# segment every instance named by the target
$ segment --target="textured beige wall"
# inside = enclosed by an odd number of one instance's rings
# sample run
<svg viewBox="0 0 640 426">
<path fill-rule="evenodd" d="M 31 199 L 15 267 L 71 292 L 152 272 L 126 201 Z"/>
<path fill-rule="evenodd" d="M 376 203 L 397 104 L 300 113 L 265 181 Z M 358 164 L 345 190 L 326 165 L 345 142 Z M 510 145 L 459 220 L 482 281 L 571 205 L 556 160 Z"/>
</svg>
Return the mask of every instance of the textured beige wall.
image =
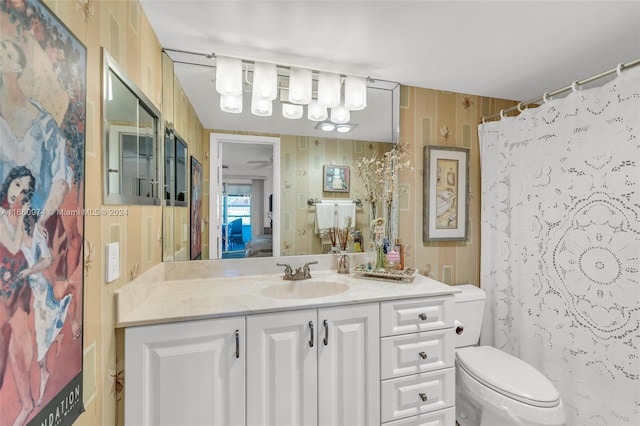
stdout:
<svg viewBox="0 0 640 426">
<path fill-rule="evenodd" d="M 411 161 L 415 169 L 412 173 L 403 172 L 400 183 L 408 195 L 406 199 L 401 198 L 399 217 L 399 234 L 406 246 L 407 265 L 416 267 L 425 275 L 449 284 L 473 283 L 479 285 L 480 235 L 480 170 L 477 125 L 483 117 L 515 105 L 516 102 L 436 90 L 402 86 L 400 104 L 400 139 L 411 146 Z M 423 159 L 423 148 L 429 145 L 465 148 L 470 150 L 469 208 L 470 224 L 469 240 L 460 242 L 422 242 L 423 181 L 424 168 Z"/>
</svg>

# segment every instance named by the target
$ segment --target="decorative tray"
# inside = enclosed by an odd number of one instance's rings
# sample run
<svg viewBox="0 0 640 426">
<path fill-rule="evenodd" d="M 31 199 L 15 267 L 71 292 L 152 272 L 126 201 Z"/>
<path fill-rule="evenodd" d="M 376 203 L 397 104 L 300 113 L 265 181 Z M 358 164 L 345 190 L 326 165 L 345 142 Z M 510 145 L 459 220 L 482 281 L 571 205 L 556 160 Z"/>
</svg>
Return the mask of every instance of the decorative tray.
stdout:
<svg viewBox="0 0 640 426">
<path fill-rule="evenodd" d="M 356 275 L 370 279 L 408 283 L 413 282 L 416 275 L 416 271 L 415 268 L 406 268 L 403 270 L 385 270 L 383 271 L 369 270 L 365 264 L 361 264 L 351 268 L 350 272 Z"/>
</svg>

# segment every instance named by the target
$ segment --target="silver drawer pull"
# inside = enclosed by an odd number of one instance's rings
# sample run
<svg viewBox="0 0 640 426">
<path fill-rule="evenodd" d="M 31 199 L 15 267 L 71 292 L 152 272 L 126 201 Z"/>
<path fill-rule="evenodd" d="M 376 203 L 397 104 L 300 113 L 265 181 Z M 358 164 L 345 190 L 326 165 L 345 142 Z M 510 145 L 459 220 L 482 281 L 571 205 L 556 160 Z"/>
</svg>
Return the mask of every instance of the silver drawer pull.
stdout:
<svg viewBox="0 0 640 426">
<path fill-rule="evenodd" d="M 424 321 L 427 319 L 427 315 L 424 313 L 422 313 L 418 315 L 419 318 Z"/>
<path fill-rule="evenodd" d="M 424 352 L 420 352 L 419 355 L 423 360 L 426 359 L 427 359 L 427 354 Z"/>
<path fill-rule="evenodd" d="M 424 402 L 428 401 L 426 400 L 428 399 L 426 394 L 424 393 L 419 393 L 419 395 L 420 399 Z"/>
</svg>

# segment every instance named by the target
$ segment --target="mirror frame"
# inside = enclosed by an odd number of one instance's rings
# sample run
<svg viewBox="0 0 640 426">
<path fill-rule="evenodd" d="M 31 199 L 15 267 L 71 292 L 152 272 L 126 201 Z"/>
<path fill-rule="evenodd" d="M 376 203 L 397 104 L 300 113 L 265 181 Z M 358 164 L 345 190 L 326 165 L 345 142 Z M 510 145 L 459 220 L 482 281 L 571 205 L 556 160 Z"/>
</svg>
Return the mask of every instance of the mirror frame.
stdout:
<svg viewBox="0 0 640 426">
<path fill-rule="evenodd" d="M 164 168 L 162 164 L 160 142 L 161 113 L 109 54 L 106 49 L 102 47 L 103 73 L 103 94 L 102 98 L 103 104 L 103 175 L 104 179 L 103 192 L 103 201 L 105 205 L 162 205 L 164 197 L 160 197 L 160 189 L 164 183 Z M 154 127 L 152 131 L 154 140 L 155 164 L 156 173 L 155 182 L 150 183 L 156 185 L 157 191 L 157 197 L 150 197 L 134 196 L 123 194 L 109 193 L 109 138 L 111 125 L 108 119 L 109 76 L 110 72 L 114 73 L 137 98 L 139 106 L 146 110 L 154 118 Z"/>
</svg>

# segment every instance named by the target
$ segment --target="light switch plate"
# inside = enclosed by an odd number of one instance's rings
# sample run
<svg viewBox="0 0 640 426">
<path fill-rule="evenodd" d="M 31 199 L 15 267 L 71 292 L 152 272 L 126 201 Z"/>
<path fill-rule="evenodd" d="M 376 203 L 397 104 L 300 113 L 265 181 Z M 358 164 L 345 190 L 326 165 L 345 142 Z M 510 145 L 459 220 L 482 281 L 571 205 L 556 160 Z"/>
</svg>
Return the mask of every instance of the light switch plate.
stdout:
<svg viewBox="0 0 640 426">
<path fill-rule="evenodd" d="M 119 242 L 112 243 L 106 244 L 106 250 L 105 248 L 106 256 L 105 268 L 106 270 L 106 282 L 109 283 L 117 279 L 120 275 L 120 267 L 119 262 L 120 258 L 119 253 Z"/>
</svg>

